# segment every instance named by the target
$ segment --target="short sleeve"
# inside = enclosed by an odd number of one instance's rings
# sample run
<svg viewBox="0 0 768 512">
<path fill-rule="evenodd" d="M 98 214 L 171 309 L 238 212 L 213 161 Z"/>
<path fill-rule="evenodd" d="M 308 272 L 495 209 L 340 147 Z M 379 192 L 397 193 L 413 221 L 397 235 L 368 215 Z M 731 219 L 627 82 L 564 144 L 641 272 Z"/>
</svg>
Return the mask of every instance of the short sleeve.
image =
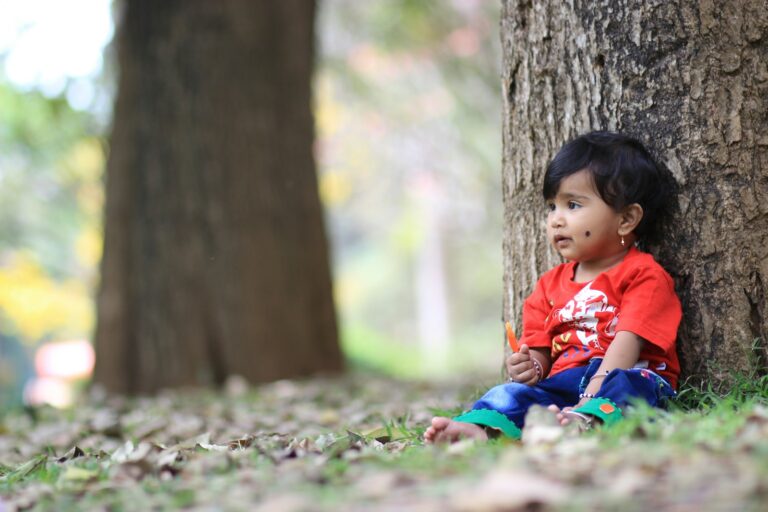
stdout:
<svg viewBox="0 0 768 512">
<path fill-rule="evenodd" d="M 619 318 L 616 331 L 630 331 L 666 352 L 674 347 L 678 329 L 682 315 L 680 302 L 675 292 L 671 277 L 661 268 L 648 267 L 639 269 L 632 277 L 623 294 L 619 309 Z"/>
<path fill-rule="evenodd" d="M 547 299 L 542 281 L 540 278 L 532 294 L 524 301 L 523 308 L 523 332 L 519 342 L 522 344 L 526 344 L 530 347 L 547 348 L 551 348 L 551 341 L 546 330 L 546 326 L 547 318 L 550 313 L 552 308 Z"/>
</svg>

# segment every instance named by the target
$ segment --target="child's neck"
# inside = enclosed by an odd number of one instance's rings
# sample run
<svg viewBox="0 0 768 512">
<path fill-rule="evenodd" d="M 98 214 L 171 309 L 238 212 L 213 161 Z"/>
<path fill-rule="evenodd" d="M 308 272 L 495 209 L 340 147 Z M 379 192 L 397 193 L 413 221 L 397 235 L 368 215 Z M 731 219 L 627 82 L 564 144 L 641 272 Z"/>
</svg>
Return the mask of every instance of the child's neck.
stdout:
<svg viewBox="0 0 768 512">
<path fill-rule="evenodd" d="M 592 281 L 600 274 L 620 264 L 629 251 L 629 249 L 623 249 L 622 251 L 603 258 L 586 261 L 581 261 L 577 263 L 576 269 L 574 275 L 574 281 L 580 283 Z"/>
</svg>

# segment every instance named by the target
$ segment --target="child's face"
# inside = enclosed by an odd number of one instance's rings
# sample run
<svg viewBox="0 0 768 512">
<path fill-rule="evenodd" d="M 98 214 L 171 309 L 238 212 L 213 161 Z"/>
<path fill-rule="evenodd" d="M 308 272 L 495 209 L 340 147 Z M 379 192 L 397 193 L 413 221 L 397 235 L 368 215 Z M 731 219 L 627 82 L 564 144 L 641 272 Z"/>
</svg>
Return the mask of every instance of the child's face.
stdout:
<svg viewBox="0 0 768 512">
<path fill-rule="evenodd" d="M 622 217 L 621 213 L 617 212 L 600 197 L 587 170 L 582 170 L 567 177 L 560 184 L 558 192 L 554 198 L 547 200 L 548 211 L 547 230 L 548 239 L 557 252 L 567 260 L 582 262 L 595 262 L 614 255 L 624 250 L 619 233 Z"/>
</svg>

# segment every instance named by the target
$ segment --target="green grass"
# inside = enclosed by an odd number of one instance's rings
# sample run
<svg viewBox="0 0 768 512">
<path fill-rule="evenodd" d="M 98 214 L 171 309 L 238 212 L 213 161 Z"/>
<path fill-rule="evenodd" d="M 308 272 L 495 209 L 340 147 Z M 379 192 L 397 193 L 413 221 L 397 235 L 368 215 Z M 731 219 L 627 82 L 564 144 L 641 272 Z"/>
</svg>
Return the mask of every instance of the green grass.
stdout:
<svg viewBox="0 0 768 512">
<path fill-rule="evenodd" d="M 115 475 L 119 465 L 93 448 L 83 456 L 58 464 L 51 449 L 41 445 L 41 453 L 18 465 L 0 464 L 0 496 L 14 495 L 38 487 L 49 489 L 37 497 L 33 510 L 75 510 L 91 508 L 117 510 L 161 509 L 176 510 L 215 504 L 227 511 L 227 496 L 245 492 L 246 500 L 262 500 L 275 492 L 302 496 L 318 510 L 332 510 L 352 502 L 362 506 L 367 484 L 383 474 L 396 475 L 405 492 L 413 493 L 414 499 L 448 496 L 462 486 L 482 485 L 484 477 L 500 468 L 565 482 L 585 507 L 594 505 L 595 492 L 602 492 L 589 472 L 575 475 L 568 468 L 593 467 L 592 471 L 619 471 L 631 459 L 643 477 L 662 475 L 653 485 L 678 478 L 686 493 L 694 493 L 702 483 L 695 481 L 696 471 L 723 472 L 723 481 L 727 481 L 727 472 L 742 466 L 768 478 L 768 377 L 734 374 L 728 384 L 694 385 L 687 381 L 681 388 L 679 397 L 667 411 L 638 405 L 628 411 L 624 421 L 609 429 L 597 429 L 585 435 L 586 450 L 563 439 L 546 457 L 518 443 L 501 439 L 484 444 L 466 445 L 457 450 L 423 445 L 422 438 L 428 413 L 452 416 L 460 412 L 462 405 L 430 407 L 429 401 L 421 402 L 418 422 L 407 408 L 412 396 L 430 396 L 435 390 L 416 383 L 398 396 L 404 412 L 389 418 L 368 404 L 405 387 L 406 383 L 376 384 L 372 377 L 352 382 L 309 381 L 298 384 L 291 402 L 280 405 L 286 409 L 306 407 L 306 392 L 312 392 L 319 411 L 337 404 L 337 393 L 349 393 L 349 398 L 361 400 L 362 423 L 349 423 L 345 419 L 315 439 L 318 451 L 292 457 L 281 455 L 291 439 L 263 437 L 239 457 L 195 448 L 185 451 L 177 476 L 150 472 L 141 480 L 128 485 L 115 485 Z M 210 404 L 220 405 L 226 411 L 246 414 L 262 400 L 269 405 L 269 393 L 281 389 L 267 386 L 237 399 L 211 393 L 174 395 L 173 407 L 180 411 L 210 410 Z M 89 416 L 83 411 L 59 412 L 43 408 L 31 416 L 37 426 L 58 421 L 81 421 Z M 480 393 L 488 383 L 477 383 L 455 390 L 465 404 Z M 735 498 L 744 507 L 763 497 L 759 487 L 752 494 Z M 664 502 L 674 509 L 676 496 Z M 131 412 L 131 405 L 125 403 L 123 412 Z M 666 475 L 679 465 L 678 474 Z"/>
<path fill-rule="evenodd" d="M 676 448 L 690 448 L 695 446 L 720 445 L 734 438 L 738 431 L 743 428 L 750 414 L 759 406 L 768 406 L 768 375 L 732 373 L 727 380 L 717 383 L 713 382 L 694 384 L 687 380 L 681 386 L 677 398 L 671 402 L 667 410 L 657 409 L 642 403 L 637 404 L 625 416 L 625 420 L 610 429 L 599 431 L 598 435 L 608 444 L 619 445 L 633 439 L 650 440 L 663 443 Z"/>
<path fill-rule="evenodd" d="M 768 374 L 762 375 L 754 372 L 750 374 L 736 373 L 730 373 L 727 378 L 722 381 L 716 382 L 694 383 L 687 381 L 681 385 L 676 402 L 679 407 L 684 410 L 705 410 L 717 408 L 724 399 L 737 403 L 755 402 L 768 404 Z"/>
</svg>

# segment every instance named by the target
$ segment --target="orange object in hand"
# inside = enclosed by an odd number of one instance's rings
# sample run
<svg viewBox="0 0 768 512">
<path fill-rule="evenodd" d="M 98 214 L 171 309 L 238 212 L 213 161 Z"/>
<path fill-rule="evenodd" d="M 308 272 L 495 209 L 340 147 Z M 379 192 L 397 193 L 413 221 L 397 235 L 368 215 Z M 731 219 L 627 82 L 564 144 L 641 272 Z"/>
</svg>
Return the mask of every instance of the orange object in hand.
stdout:
<svg viewBox="0 0 768 512">
<path fill-rule="evenodd" d="M 506 322 L 505 324 L 507 340 L 510 347 L 513 352 L 519 352 L 519 346 L 514 332 L 510 323 L 511 322 Z"/>
</svg>

